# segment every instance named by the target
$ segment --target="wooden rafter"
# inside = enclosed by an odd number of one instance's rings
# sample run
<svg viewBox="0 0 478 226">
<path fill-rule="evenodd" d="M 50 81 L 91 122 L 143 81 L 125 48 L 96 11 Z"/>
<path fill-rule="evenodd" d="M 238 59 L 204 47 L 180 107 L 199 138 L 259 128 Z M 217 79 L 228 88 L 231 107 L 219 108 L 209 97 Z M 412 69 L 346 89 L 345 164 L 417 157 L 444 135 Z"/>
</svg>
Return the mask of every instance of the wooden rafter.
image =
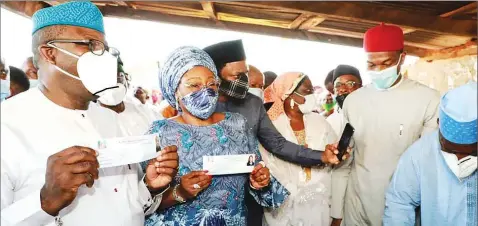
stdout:
<svg viewBox="0 0 478 226">
<path fill-rule="evenodd" d="M 379 24 L 381 22 L 398 25 L 404 27 L 443 34 L 452 34 L 472 37 L 476 36 L 477 29 L 476 25 L 476 21 L 462 20 L 455 20 L 416 13 L 408 13 L 397 9 L 393 9 L 377 5 L 372 7 L 368 4 L 357 2 L 316 1 L 309 1 L 305 2 L 297 1 L 282 1 L 238 2 L 232 2 L 229 1 L 220 3 L 224 4 L 239 5 L 260 8 L 267 10 L 281 10 L 285 12 L 304 13 L 312 14 L 328 18 L 334 18 L 338 19 L 362 22 L 375 23 Z"/>
<path fill-rule="evenodd" d="M 289 24 L 289 29 L 293 29 L 294 30 L 299 28 L 302 23 L 312 17 L 313 17 L 313 15 L 307 14 L 300 14 L 293 22 Z"/>
<path fill-rule="evenodd" d="M 321 26 L 313 28 L 309 31 L 313 32 L 327 34 L 331 35 L 335 35 L 354 38 L 358 38 L 362 39 L 364 35 L 363 33 L 358 32 L 354 32 L 343 30 L 330 28 L 320 27 Z M 409 41 L 405 41 L 404 44 L 408 46 L 422 48 L 433 50 L 436 50 L 441 49 L 444 47 L 425 43 L 418 43 Z"/>
<path fill-rule="evenodd" d="M 216 21 L 218 20 L 215 9 L 213 3 L 213 2 L 208 1 L 206 2 L 201 2 L 202 7 L 205 12 L 209 17 L 211 19 Z"/>
<path fill-rule="evenodd" d="M 443 14 L 439 16 L 443 18 L 451 17 L 458 14 L 465 13 L 469 11 L 474 11 L 476 14 L 476 10 L 478 5 L 476 1 L 475 2 L 468 4 L 459 8 Z"/>
<path fill-rule="evenodd" d="M 313 16 L 302 23 L 299 28 L 301 30 L 309 30 L 315 27 L 321 23 L 325 20 L 325 18 L 318 16 Z"/>
<path fill-rule="evenodd" d="M 164 23 L 168 23 L 199 27 L 219 29 L 225 29 L 229 30 L 256 34 L 277 36 L 286 38 L 316 41 L 333 44 L 337 44 L 358 47 L 362 47 L 363 42 L 361 38 L 343 37 L 336 35 L 332 35 L 321 33 L 317 33 L 300 30 L 294 30 L 265 26 L 233 22 L 223 21 L 224 27 L 220 26 L 208 18 L 197 18 L 160 14 L 154 12 L 139 10 L 131 11 L 124 7 L 106 7 L 102 9 L 102 13 L 106 16 L 118 17 L 122 18 L 127 17 L 133 17 L 142 20 L 156 21 Z M 404 50 L 412 55 L 421 56 L 426 53 L 426 49 L 407 45 Z M 221 14 L 218 12 L 218 18 L 221 19 Z M 288 23 L 283 26 L 289 27 L 289 23 Z"/>
</svg>

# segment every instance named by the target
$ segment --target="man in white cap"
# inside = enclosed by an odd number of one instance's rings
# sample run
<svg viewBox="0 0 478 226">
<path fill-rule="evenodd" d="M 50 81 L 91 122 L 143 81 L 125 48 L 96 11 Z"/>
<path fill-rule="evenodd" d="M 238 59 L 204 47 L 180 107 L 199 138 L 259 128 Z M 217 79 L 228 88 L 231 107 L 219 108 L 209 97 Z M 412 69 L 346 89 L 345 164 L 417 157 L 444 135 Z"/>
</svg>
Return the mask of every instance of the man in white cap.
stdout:
<svg viewBox="0 0 478 226">
<path fill-rule="evenodd" d="M 178 159 L 175 147 L 168 147 L 160 153 L 158 158 L 150 161 L 144 174 L 138 164 L 133 164 L 99 169 L 98 152 L 90 147 L 90 143 L 117 136 L 114 117 L 103 117 L 112 121 L 98 123 L 91 119 L 87 111 L 92 101 L 117 88 L 117 59 L 112 53 L 114 49 L 107 46 L 105 39 L 102 14 L 96 6 L 90 2 L 70 2 L 42 9 L 33 15 L 32 49 L 40 80 L 38 87 L 28 90 L 3 103 L 1 107 L 1 225 L 47 225 L 92 226 L 123 225 L 140 226 L 144 225 L 145 214 L 155 212 L 161 200 L 161 194 L 168 186 L 177 171 Z M 35 117 L 30 117 L 31 112 L 35 112 Z"/>
<path fill-rule="evenodd" d="M 477 193 L 477 126 L 477 82 L 470 83 L 454 89 L 445 94 L 441 100 L 439 118 L 439 129 L 423 137 L 412 145 L 401 157 L 386 196 L 386 204 L 383 222 L 383 226 L 412 226 L 415 222 L 415 208 L 421 205 L 421 225 L 439 225 L 472 226 L 477 225 Z"/>
</svg>

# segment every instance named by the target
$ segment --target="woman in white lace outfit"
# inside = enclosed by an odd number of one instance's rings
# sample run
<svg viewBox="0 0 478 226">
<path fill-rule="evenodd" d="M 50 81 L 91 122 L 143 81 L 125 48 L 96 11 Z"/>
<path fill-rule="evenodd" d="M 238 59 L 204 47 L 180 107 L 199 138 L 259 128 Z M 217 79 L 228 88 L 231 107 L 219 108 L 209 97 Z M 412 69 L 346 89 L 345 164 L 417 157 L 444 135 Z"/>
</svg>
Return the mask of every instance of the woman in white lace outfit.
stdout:
<svg viewBox="0 0 478 226">
<path fill-rule="evenodd" d="M 331 221 L 330 214 L 331 179 L 330 167 L 323 166 L 310 168 L 284 161 L 272 155 L 261 147 L 261 153 L 269 168 L 271 173 L 289 190 L 291 194 L 280 208 L 275 210 L 265 209 L 264 218 L 264 224 L 272 226 L 304 226 L 308 225 L 321 226 L 329 226 Z M 268 114 L 276 128 L 287 140 L 301 145 L 305 145 L 315 150 L 324 150 L 326 144 L 336 142 L 337 138 L 333 130 L 324 117 L 314 112 L 317 106 L 310 79 L 302 73 L 286 73 L 276 79 L 272 85 L 265 90 L 265 101 L 274 103 L 269 110 Z"/>
</svg>

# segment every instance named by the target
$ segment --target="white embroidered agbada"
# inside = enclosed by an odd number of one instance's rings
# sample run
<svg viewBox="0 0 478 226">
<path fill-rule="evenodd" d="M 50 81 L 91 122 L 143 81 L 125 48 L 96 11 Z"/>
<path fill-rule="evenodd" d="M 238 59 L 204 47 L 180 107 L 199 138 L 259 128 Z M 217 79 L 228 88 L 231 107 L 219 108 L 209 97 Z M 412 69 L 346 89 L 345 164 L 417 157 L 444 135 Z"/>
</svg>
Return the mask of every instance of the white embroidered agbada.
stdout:
<svg viewBox="0 0 478 226">
<path fill-rule="evenodd" d="M 85 145 L 101 138 L 115 137 L 121 134 L 115 126 L 115 116 L 112 112 L 93 104 L 90 105 L 91 109 L 87 111 L 75 110 L 64 108 L 51 101 L 36 87 L 18 95 L 1 104 L 1 213 L 2 225 L 55 225 L 54 218 L 43 211 L 40 202 L 40 190 L 44 183 L 47 159 L 51 155 L 75 145 Z M 127 166 L 99 169 L 99 179 L 95 181 L 93 189 L 81 186 L 75 199 L 72 204 L 60 211 L 59 215 L 65 226 L 143 226 L 145 217 L 144 208 L 148 214 L 157 209 L 160 199 L 159 195 L 153 199 L 142 180 L 143 174 L 138 163 Z M 100 116 L 93 122 L 88 115 L 92 112 Z"/>
<path fill-rule="evenodd" d="M 310 175 L 299 165 L 287 162 L 278 158 L 260 146 L 260 150 L 264 160 L 272 175 L 280 181 L 291 193 L 284 204 L 279 208 L 274 210 L 264 209 L 264 220 L 266 225 L 275 226 L 287 226 L 292 225 L 313 226 L 330 226 L 331 171 L 330 167 L 310 169 Z M 317 150 L 323 150 L 327 144 L 336 142 L 337 138 L 332 128 L 322 115 L 315 113 L 304 114 L 304 120 L 305 142 L 310 149 Z M 298 144 L 300 144 L 290 124 L 289 119 L 286 114 L 282 112 L 275 116 L 271 117 L 272 122 L 281 135 L 289 141 Z M 292 86 L 285 94 L 287 97 L 296 88 L 298 84 L 303 78 L 294 73 L 282 75 L 290 77 L 285 82 L 294 82 Z M 276 84 L 271 85 L 271 90 L 281 82 L 279 77 Z M 269 92 L 266 90 L 266 99 L 269 99 Z M 274 111 L 274 104 L 270 110 Z"/>
</svg>

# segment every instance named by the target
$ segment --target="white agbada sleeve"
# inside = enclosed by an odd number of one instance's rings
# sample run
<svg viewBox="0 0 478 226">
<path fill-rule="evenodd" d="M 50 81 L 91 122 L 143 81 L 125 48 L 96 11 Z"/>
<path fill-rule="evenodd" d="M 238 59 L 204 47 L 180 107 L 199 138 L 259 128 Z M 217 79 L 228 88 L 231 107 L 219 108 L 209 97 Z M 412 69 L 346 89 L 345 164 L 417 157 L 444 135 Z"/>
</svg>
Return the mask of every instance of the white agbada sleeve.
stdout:
<svg viewBox="0 0 478 226">
<path fill-rule="evenodd" d="M 15 169 L 20 169 L 23 167 L 13 167 L 24 164 L 22 156 L 28 154 L 28 149 L 17 135 L 8 127 L 2 124 L 1 127 L 1 183 L 1 225 L 4 226 L 18 226 L 45 225 L 54 222 L 55 218 L 47 213 L 41 208 L 40 195 L 40 188 L 39 188 L 23 198 L 14 202 L 14 193 L 16 185 L 22 182 L 17 180 L 19 174 L 25 173 L 12 170 Z"/>
<path fill-rule="evenodd" d="M 332 171 L 331 186 L 332 195 L 331 196 L 331 217 L 337 219 L 342 219 L 343 217 L 344 208 L 345 194 L 351 169 L 351 165 L 353 160 L 353 151 L 350 155 L 350 157 L 338 165 L 334 167 Z M 342 112 L 343 120 L 340 131 L 343 131 L 345 125 L 348 121 L 347 111 L 346 107 L 347 107 L 346 101 Z M 342 134 L 338 134 L 339 140 Z"/>
</svg>

